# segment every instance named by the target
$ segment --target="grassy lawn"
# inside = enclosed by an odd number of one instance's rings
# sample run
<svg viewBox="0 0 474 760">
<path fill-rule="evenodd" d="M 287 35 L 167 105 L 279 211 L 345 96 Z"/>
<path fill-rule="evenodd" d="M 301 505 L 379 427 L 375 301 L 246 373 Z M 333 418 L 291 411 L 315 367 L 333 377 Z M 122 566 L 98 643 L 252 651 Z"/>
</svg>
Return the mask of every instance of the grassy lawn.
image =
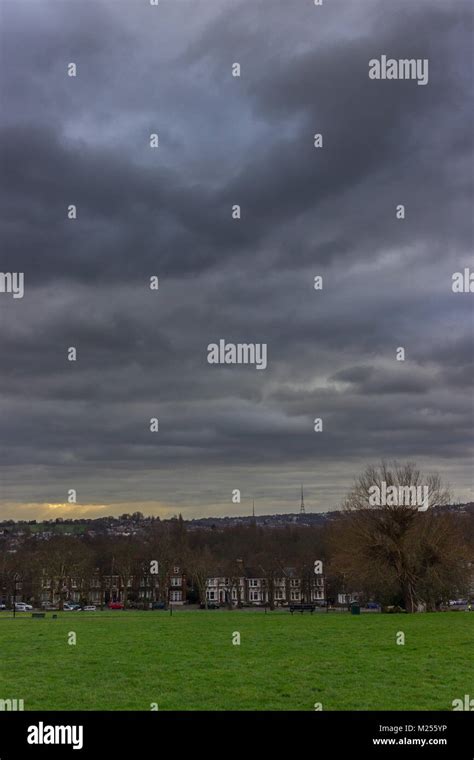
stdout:
<svg viewBox="0 0 474 760">
<path fill-rule="evenodd" d="M 287 612 L 189 611 L 174 611 L 172 618 L 165 612 L 126 612 L 58 613 L 58 618 L 32 619 L 30 613 L 20 613 L 14 621 L 9 613 L 0 613 L 0 699 L 12 698 L 23 699 L 25 710 L 151 710 L 150 703 L 157 703 L 159 710 L 313 710 L 316 702 L 322 703 L 323 710 L 452 710 L 452 700 L 474 692 L 474 613 L 458 612 L 413 615 L 339 614 L 291 615 Z M 233 631 L 241 633 L 241 646 L 232 645 Z M 68 634 L 73 630 L 77 636 L 77 645 L 68 645 Z M 395 644 L 398 631 L 405 633 L 405 645 Z"/>
</svg>

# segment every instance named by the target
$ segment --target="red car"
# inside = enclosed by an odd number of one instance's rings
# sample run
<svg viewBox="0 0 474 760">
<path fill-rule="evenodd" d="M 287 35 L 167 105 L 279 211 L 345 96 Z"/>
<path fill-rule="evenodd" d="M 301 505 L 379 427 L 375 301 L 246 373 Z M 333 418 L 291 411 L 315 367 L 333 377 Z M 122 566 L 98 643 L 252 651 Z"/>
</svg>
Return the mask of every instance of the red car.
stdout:
<svg viewBox="0 0 474 760">
<path fill-rule="evenodd" d="M 108 606 L 109 606 L 109 609 L 124 609 L 124 604 L 121 602 L 110 602 Z"/>
</svg>

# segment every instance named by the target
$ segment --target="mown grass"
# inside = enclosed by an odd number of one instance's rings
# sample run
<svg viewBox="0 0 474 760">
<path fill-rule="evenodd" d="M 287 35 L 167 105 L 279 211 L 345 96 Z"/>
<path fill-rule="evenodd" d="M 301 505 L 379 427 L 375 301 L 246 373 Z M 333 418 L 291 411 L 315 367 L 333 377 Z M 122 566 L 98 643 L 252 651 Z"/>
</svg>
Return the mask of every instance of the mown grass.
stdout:
<svg viewBox="0 0 474 760">
<path fill-rule="evenodd" d="M 287 612 L 268 613 L 245 611 L 174 611 L 172 616 L 165 612 L 132 612 L 58 613 L 58 618 L 33 619 L 25 612 L 13 620 L 10 613 L 0 613 L 0 699 L 13 698 L 24 699 L 25 710 L 148 710 L 157 702 L 159 710 L 314 710 L 314 703 L 321 703 L 324 710 L 452 710 L 452 700 L 474 692 L 474 613 L 453 612 L 414 615 L 340 614 L 291 615 Z M 232 645 L 233 632 L 240 632 L 241 646 Z M 68 633 L 76 632 L 77 645 L 68 645 Z M 396 645 L 397 632 L 405 633 L 405 645 Z"/>
</svg>

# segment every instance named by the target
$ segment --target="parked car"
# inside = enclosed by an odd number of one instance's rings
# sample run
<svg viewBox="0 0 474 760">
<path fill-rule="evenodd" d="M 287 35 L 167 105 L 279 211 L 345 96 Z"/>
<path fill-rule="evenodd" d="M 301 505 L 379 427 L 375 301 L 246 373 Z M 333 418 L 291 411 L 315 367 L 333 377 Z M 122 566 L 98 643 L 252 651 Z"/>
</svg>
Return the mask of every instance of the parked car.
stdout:
<svg viewBox="0 0 474 760">
<path fill-rule="evenodd" d="M 45 610 L 47 611 L 51 611 L 58 610 L 58 606 L 52 603 L 52 602 L 47 601 L 41 603 L 41 607 Z"/>
<path fill-rule="evenodd" d="M 4 610 L 6 609 L 6 605 L 2 603 L 1 605 L 0 603 L 0 610 Z"/>
<path fill-rule="evenodd" d="M 68 603 L 64 603 L 63 606 L 63 611 L 74 611 L 81 608 L 79 607 L 81 606 Z"/>
<path fill-rule="evenodd" d="M 81 609 L 84 611 L 96 611 L 96 606 L 94 605 L 87 605 L 83 607 L 79 609 Z"/>
<path fill-rule="evenodd" d="M 208 602 L 207 605 L 207 609 L 219 609 L 220 607 L 221 606 L 217 603 L 213 602 Z M 200 605 L 200 609 L 206 609 L 206 607 L 205 603 L 201 603 Z"/>
<path fill-rule="evenodd" d="M 166 609 L 166 604 L 163 602 L 156 602 L 152 603 L 152 608 L 153 610 L 160 609 Z"/>
<path fill-rule="evenodd" d="M 23 602 L 16 602 L 15 605 L 15 610 L 18 611 L 29 611 L 33 610 L 33 606 Z"/>
<path fill-rule="evenodd" d="M 116 602 L 118 601 L 114 602 L 110 602 L 108 606 L 110 610 L 111 609 L 124 609 L 124 604 L 121 602 Z"/>
</svg>

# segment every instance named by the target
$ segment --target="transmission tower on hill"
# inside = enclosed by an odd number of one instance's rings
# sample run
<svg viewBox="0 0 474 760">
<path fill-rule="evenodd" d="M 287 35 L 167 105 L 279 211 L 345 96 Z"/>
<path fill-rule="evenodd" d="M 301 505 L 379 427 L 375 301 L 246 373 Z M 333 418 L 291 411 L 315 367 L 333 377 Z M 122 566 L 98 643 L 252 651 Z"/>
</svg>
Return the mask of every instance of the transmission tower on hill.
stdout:
<svg viewBox="0 0 474 760">
<path fill-rule="evenodd" d="M 304 496 L 303 491 L 303 485 L 301 485 L 301 497 L 300 510 L 300 514 L 305 514 Z"/>
</svg>

